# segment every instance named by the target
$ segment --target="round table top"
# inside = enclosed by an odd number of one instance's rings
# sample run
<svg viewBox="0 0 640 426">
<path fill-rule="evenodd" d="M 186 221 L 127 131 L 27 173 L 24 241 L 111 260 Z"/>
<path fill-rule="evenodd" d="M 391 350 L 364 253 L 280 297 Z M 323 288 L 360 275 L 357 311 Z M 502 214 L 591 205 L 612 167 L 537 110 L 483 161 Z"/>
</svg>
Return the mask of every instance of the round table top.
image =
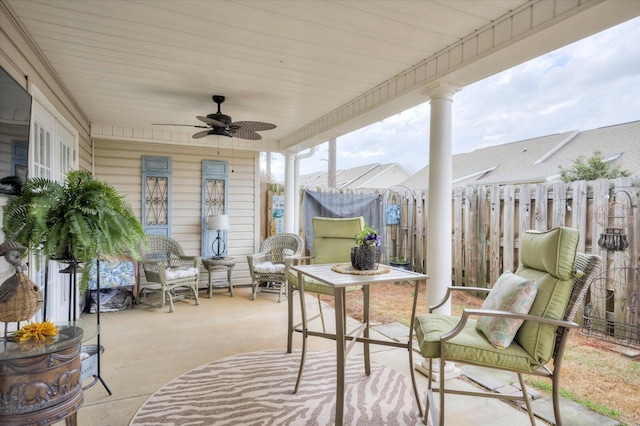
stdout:
<svg viewBox="0 0 640 426">
<path fill-rule="evenodd" d="M 226 257 L 224 258 L 210 258 L 202 259 L 202 262 L 205 267 L 206 268 L 220 266 L 230 267 L 236 265 L 236 259 L 233 257 Z"/>
<path fill-rule="evenodd" d="M 98 325 L 92 321 L 77 321 L 75 322 L 68 322 L 54 323 L 59 329 L 59 333 L 43 341 L 38 341 L 30 340 L 23 342 L 18 342 L 12 339 L 11 335 L 2 338 L 0 342 L 0 361 L 25 358 L 49 354 L 63 350 L 90 339 L 96 336 L 99 331 Z"/>
</svg>

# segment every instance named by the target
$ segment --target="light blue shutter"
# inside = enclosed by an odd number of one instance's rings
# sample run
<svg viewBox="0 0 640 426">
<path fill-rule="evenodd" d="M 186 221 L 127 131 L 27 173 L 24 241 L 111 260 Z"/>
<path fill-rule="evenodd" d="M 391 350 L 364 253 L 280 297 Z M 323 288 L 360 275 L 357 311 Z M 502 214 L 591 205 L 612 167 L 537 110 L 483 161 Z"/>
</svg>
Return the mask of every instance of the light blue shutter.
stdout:
<svg viewBox="0 0 640 426">
<path fill-rule="evenodd" d="M 142 156 L 142 185 L 143 189 L 142 208 L 142 224 L 146 234 L 158 234 L 167 236 L 171 236 L 171 157 L 166 157 Z"/>
<path fill-rule="evenodd" d="M 228 173 L 228 163 L 225 161 L 202 160 L 202 245 L 201 254 L 203 258 L 209 258 L 214 256 L 213 247 L 213 243 L 218 234 L 216 230 L 210 231 L 207 228 L 207 219 L 210 215 L 223 214 L 227 213 Z M 228 231 L 221 231 L 221 237 L 224 244 L 224 249 L 220 256 L 227 256 Z"/>
</svg>

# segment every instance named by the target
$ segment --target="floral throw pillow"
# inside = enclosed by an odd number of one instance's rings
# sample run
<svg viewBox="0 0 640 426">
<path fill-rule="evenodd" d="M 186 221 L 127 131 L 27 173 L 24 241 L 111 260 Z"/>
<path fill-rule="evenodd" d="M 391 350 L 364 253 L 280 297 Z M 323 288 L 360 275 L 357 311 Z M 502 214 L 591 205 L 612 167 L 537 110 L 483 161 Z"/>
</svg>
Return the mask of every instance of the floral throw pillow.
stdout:
<svg viewBox="0 0 640 426">
<path fill-rule="evenodd" d="M 535 280 L 528 280 L 514 274 L 510 271 L 506 271 L 499 277 L 483 303 L 481 309 L 507 311 L 515 313 L 528 314 L 537 293 L 537 286 Z M 479 316 L 475 327 L 484 334 L 492 345 L 497 348 L 505 349 L 510 345 L 524 320 L 484 316 Z"/>
</svg>

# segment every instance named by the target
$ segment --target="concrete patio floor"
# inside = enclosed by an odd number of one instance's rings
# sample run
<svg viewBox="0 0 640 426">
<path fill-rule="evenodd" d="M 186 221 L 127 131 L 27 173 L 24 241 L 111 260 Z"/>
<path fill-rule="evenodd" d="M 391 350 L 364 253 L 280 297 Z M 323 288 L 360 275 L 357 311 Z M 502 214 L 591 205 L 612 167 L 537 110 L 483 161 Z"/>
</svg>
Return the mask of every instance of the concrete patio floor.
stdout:
<svg viewBox="0 0 640 426">
<path fill-rule="evenodd" d="M 190 301 L 177 301 L 174 313 L 168 313 L 168 306 L 158 310 L 137 304 L 133 310 L 101 314 L 101 344 L 105 349 L 101 359 L 101 376 L 113 393 L 110 397 L 100 382 L 84 391 L 85 402 L 79 412 L 78 425 L 118 426 L 129 424 L 136 412 L 152 393 L 176 377 L 192 369 L 215 360 L 242 353 L 282 348 L 284 356 L 296 356 L 286 354 L 287 302 L 277 303 L 277 295 L 265 293 L 252 302 L 249 288 L 236 288 L 233 299 L 225 290 L 217 290 L 210 300 L 204 291 L 200 293 L 200 305 L 196 306 Z M 530 425 L 525 412 L 499 400 L 451 396 L 447 400 L 447 425 L 503 425 L 507 426 Z M 405 350 L 381 346 L 372 346 L 372 360 L 409 375 L 408 357 Z M 335 341 L 310 337 L 309 349 L 335 350 Z M 417 373 L 422 406 L 426 392 L 426 378 Z M 455 379 L 451 383 L 461 387 L 473 386 L 463 380 Z M 294 337 L 294 348 L 301 348 L 301 336 L 297 333 Z M 350 357 L 360 357 L 361 345 L 356 345 Z M 85 313 L 81 319 L 87 321 L 95 321 L 95 315 Z M 313 310 L 317 302 L 307 304 Z M 328 310 L 328 317 L 332 318 L 333 312 Z"/>
</svg>

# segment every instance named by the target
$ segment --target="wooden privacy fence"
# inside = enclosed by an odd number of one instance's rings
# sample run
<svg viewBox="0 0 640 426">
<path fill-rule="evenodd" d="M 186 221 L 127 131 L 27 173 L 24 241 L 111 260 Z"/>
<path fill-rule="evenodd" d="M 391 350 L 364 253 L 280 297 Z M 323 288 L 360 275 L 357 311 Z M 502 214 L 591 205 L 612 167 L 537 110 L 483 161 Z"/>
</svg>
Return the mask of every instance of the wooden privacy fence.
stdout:
<svg viewBox="0 0 640 426">
<path fill-rule="evenodd" d="M 638 268 L 640 220 L 638 209 L 640 198 L 640 177 L 610 180 L 578 181 L 569 183 L 557 182 L 511 185 L 488 185 L 457 187 L 452 190 L 452 283 L 456 285 L 488 287 L 505 271 L 517 269 L 519 256 L 519 237 L 528 229 L 543 231 L 558 226 L 574 227 L 580 231 L 579 252 L 600 254 L 604 261 L 603 271 L 616 268 Z M 311 190 L 342 193 L 347 197 L 351 194 L 378 194 L 383 200 L 383 206 L 391 200 L 400 206 L 402 219 L 400 225 L 386 226 L 383 231 L 383 244 L 394 245 L 401 244 L 403 257 L 408 257 L 414 270 L 427 273 L 428 190 L 413 190 L 403 187 L 394 187 L 389 189 L 341 190 L 321 188 L 306 188 Z M 640 287 L 636 274 L 629 273 L 627 279 L 607 281 L 605 285 L 593 286 L 587 300 L 591 303 L 592 315 L 598 318 L 609 318 L 616 322 L 639 325 L 637 304 Z M 595 219 L 610 202 L 629 204 L 626 213 L 632 215 L 623 230 L 629 247 L 623 250 L 607 250 L 600 247 L 597 242 L 609 228 Z M 395 254 L 387 248 L 383 256 L 383 262 L 389 262 Z M 304 217 L 304 205 L 300 205 L 300 218 Z M 272 185 L 268 192 L 280 192 Z M 304 235 L 303 229 L 298 229 L 299 235 Z M 304 219 L 299 222 L 304 227 Z"/>
</svg>

